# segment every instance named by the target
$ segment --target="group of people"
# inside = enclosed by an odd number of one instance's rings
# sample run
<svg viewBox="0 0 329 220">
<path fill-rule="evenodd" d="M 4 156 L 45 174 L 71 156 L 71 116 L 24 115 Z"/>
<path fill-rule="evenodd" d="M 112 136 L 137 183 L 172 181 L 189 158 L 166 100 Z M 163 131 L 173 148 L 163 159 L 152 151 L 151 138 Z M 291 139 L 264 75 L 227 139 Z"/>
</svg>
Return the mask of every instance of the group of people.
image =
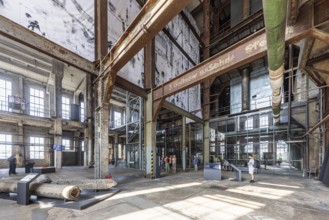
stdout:
<svg viewBox="0 0 329 220">
<path fill-rule="evenodd" d="M 170 155 L 169 158 L 167 154 L 162 160 L 161 163 L 162 164 L 164 165 L 164 169 L 166 173 L 169 173 L 171 171 L 174 173 L 176 173 L 176 164 L 177 160 L 176 155 Z"/>
</svg>

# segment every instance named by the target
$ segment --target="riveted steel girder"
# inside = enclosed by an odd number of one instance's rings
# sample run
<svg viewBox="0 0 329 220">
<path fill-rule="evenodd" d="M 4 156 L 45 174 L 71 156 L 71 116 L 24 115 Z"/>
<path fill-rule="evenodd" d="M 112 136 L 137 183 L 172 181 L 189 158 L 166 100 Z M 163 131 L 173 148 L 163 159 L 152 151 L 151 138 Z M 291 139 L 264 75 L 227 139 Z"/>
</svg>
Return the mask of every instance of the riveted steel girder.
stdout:
<svg viewBox="0 0 329 220">
<path fill-rule="evenodd" d="M 117 42 L 105 58 L 103 59 L 102 64 L 104 66 L 104 70 L 102 72 L 101 77 L 107 77 L 110 72 L 117 72 L 140 50 L 145 46 L 147 42 L 153 39 L 158 32 L 164 28 L 166 24 L 170 22 L 190 1 L 188 0 L 148 0 L 137 16 Z M 104 98 L 109 98 L 109 94 Z"/>
</svg>

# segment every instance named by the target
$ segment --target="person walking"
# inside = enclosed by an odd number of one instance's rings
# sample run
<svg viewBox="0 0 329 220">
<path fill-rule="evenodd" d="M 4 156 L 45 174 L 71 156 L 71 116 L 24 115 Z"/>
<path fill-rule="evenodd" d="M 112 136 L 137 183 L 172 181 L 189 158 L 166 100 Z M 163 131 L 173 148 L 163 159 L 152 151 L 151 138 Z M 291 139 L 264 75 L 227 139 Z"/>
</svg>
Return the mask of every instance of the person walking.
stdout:
<svg viewBox="0 0 329 220">
<path fill-rule="evenodd" d="M 198 157 L 196 156 L 194 156 L 194 160 L 193 161 L 195 172 L 199 171 L 198 170 Z"/>
<path fill-rule="evenodd" d="M 164 159 L 165 167 L 165 172 L 168 173 L 169 173 L 169 157 L 166 155 Z"/>
<path fill-rule="evenodd" d="M 10 156 L 7 160 L 9 163 L 9 175 L 13 174 L 17 174 L 16 171 L 16 157 L 14 155 Z"/>
<path fill-rule="evenodd" d="M 250 183 L 256 182 L 254 180 L 254 162 L 255 164 L 254 158 L 253 156 L 249 156 L 249 160 L 248 165 L 249 175 L 250 173 L 251 177 Z"/>
<path fill-rule="evenodd" d="M 176 162 L 177 160 L 176 155 L 173 155 L 172 162 L 172 169 L 173 173 L 176 173 Z"/>
</svg>

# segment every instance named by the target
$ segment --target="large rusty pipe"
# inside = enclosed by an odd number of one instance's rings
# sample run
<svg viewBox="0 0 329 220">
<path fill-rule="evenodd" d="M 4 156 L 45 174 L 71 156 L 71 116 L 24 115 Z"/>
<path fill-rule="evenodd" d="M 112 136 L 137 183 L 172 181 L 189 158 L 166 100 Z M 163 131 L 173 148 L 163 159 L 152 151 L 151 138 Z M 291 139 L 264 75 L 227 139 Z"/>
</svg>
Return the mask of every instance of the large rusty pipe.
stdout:
<svg viewBox="0 0 329 220">
<path fill-rule="evenodd" d="M 263 0 L 263 6 L 265 26 L 266 31 L 267 45 L 267 52 L 269 67 L 269 77 L 272 90 L 272 105 L 273 115 L 275 122 L 279 122 L 281 107 L 281 101 L 282 97 L 281 92 L 281 87 L 283 83 L 284 63 L 285 37 L 286 18 L 287 10 L 287 0 Z"/>
<path fill-rule="evenodd" d="M 242 81 L 241 86 L 242 84 L 242 111 L 246 111 L 250 110 L 250 73 L 248 68 L 244 68 L 246 69 L 243 69 L 240 75 L 241 75 Z"/>
</svg>

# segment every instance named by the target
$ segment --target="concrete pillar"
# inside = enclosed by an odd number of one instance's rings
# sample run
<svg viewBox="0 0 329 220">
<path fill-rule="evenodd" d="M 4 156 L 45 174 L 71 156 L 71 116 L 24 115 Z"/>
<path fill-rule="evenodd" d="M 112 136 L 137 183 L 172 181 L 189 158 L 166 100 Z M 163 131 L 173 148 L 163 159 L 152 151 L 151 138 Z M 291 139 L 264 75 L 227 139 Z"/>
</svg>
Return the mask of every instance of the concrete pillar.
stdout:
<svg viewBox="0 0 329 220">
<path fill-rule="evenodd" d="M 116 132 L 116 134 L 114 134 L 114 154 L 115 166 L 119 165 L 118 164 L 118 155 L 119 157 L 118 153 L 118 149 L 119 143 L 118 144 L 119 136 Z"/>
<path fill-rule="evenodd" d="M 203 130 L 204 152 L 203 151 L 204 155 L 204 163 L 209 163 L 210 150 L 210 146 L 209 129 L 209 121 L 206 121 L 203 126 Z"/>
<path fill-rule="evenodd" d="M 95 178 L 98 179 L 104 178 L 108 175 L 109 175 L 109 142 L 108 134 L 109 108 L 108 103 L 102 103 L 102 105 L 98 110 L 96 113 L 98 119 L 97 120 L 97 128 L 95 134 L 96 143 L 95 150 Z"/>
<path fill-rule="evenodd" d="M 188 126 L 189 132 L 189 142 L 188 149 L 189 147 L 188 152 L 189 164 L 189 168 L 191 168 L 193 163 L 192 158 L 192 151 L 191 153 L 192 145 L 192 138 L 191 129 L 192 131 L 191 127 L 191 123 L 190 122 Z"/>
<path fill-rule="evenodd" d="M 155 170 L 155 166 L 154 162 L 152 165 L 152 157 L 151 157 L 153 154 L 153 161 L 155 161 L 156 149 L 156 123 L 153 119 L 153 104 L 152 93 L 149 93 L 147 99 L 145 103 L 145 111 L 144 115 L 145 121 L 145 129 L 144 133 L 145 137 L 144 136 L 145 144 L 145 151 L 146 157 L 145 162 L 146 167 L 145 174 L 147 175 L 154 176 L 153 170 L 154 171 Z"/>
<path fill-rule="evenodd" d="M 61 118 L 56 118 L 54 121 L 54 145 L 58 145 L 56 146 L 62 145 L 62 122 Z M 55 149 L 54 152 L 54 159 L 55 167 L 60 169 L 61 167 L 62 169 L 62 150 L 60 149 Z"/>
<path fill-rule="evenodd" d="M 250 110 L 250 72 L 248 68 L 244 68 L 246 69 L 243 69 L 240 75 L 241 75 L 242 81 L 241 85 L 242 89 L 241 88 L 242 94 L 242 101 L 241 99 L 242 105 L 242 111 L 246 111 Z"/>
<path fill-rule="evenodd" d="M 16 148 L 17 150 L 17 152 L 13 152 L 17 155 L 20 155 L 17 157 L 16 155 L 17 162 L 17 166 L 23 166 L 25 161 L 24 161 L 26 157 L 25 153 L 26 153 L 25 147 L 24 144 L 24 139 L 23 124 L 19 123 L 18 124 L 18 136 L 17 140 L 19 144 L 18 145 Z"/>
<path fill-rule="evenodd" d="M 64 74 L 64 63 L 61 62 L 54 59 L 52 63 L 52 73 L 54 74 L 55 78 L 55 102 L 56 118 L 54 121 L 54 145 L 62 145 L 62 81 Z M 62 168 L 62 153 L 61 149 L 57 149 L 54 153 L 55 159 L 55 167 L 58 168 Z"/>
<path fill-rule="evenodd" d="M 92 167 L 94 163 L 94 153 L 93 155 L 94 150 L 94 146 L 93 117 L 93 111 L 94 107 L 93 102 L 93 92 L 92 87 L 91 76 L 87 74 L 86 79 L 86 89 L 84 99 L 86 116 L 87 118 L 87 126 L 84 130 L 84 141 L 85 145 L 84 160 L 84 166 L 88 166 Z"/>
<path fill-rule="evenodd" d="M 82 166 L 81 165 L 83 161 L 81 146 L 80 135 L 80 131 L 76 130 L 74 133 L 74 148 L 77 149 L 78 153 L 78 157 L 77 160 L 78 158 L 77 164 L 78 166 Z"/>
</svg>

